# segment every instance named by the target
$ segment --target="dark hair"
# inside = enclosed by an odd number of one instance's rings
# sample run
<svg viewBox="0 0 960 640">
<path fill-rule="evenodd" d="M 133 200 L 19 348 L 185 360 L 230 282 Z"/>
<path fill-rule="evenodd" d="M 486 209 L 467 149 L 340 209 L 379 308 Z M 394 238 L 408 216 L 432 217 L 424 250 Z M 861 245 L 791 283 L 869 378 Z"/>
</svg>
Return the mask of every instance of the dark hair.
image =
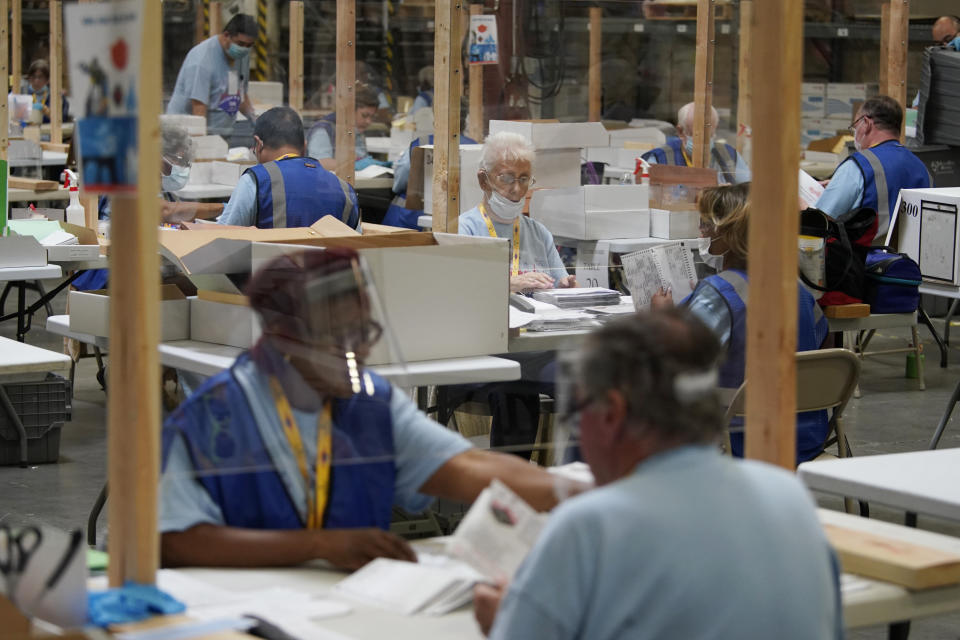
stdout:
<svg viewBox="0 0 960 640">
<path fill-rule="evenodd" d="M 636 432 L 655 434 L 663 444 L 680 445 L 715 441 L 723 427 L 722 412 L 713 376 L 721 353 L 720 344 L 712 332 L 689 312 L 680 308 L 671 308 L 632 316 L 607 323 L 588 337 L 581 352 L 577 379 L 580 387 L 591 398 L 602 399 L 609 390 L 618 390 L 626 398 L 628 426 Z"/>
<path fill-rule="evenodd" d="M 232 17 L 223 28 L 223 32 L 231 36 L 242 34 L 254 39 L 256 39 L 258 34 L 258 28 L 257 23 L 254 17 L 250 15 L 241 13 Z"/>
<path fill-rule="evenodd" d="M 866 100 L 861 107 L 860 112 L 861 116 L 868 116 L 872 121 L 874 126 L 882 130 L 892 132 L 899 136 L 903 119 L 903 110 L 899 103 L 891 97 L 884 95 L 877 95 Z"/>
<path fill-rule="evenodd" d="M 29 65 L 27 76 L 30 77 L 36 72 L 41 72 L 49 81 L 50 75 L 50 70 L 48 62 L 44 59 L 36 59 Z"/>
<path fill-rule="evenodd" d="M 374 107 L 372 108 L 379 108 L 379 98 L 375 90 L 366 84 L 358 82 L 355 86 L 355 109 Z"/>
<path fill-rule="evenodd" d="M 266 148 L 276 149 L 286 146 L 292 146 L 301 150 L 305 144 L 304 128 L 300 116 L 294 109 L 284 106 L 279 106 L 270 109 L 259 116 L 254 125 L 254 135 L 260 138 Z"/>
</svg>

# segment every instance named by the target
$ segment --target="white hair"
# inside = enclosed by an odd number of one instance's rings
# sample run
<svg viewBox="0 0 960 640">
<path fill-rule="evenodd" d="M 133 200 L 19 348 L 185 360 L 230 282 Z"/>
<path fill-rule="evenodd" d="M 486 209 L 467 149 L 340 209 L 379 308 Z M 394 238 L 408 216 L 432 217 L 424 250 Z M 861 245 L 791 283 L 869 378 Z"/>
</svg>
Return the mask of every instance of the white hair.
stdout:
<svg viewBox="0 0 960 640">
<path fill-rule="evenodd" d="M 194 150 L 192 141 L 186 129 L 179 125 L 168 122 L 161 122 L 160 126 L 161 130 L 162 154 L 172 156 L 180 154 L 189 162 L 192 162 Z"/>
<path fill-rule="evenodd" d="M 533 165 L 534 155 L 534 149 L 532 143 L 525 137 L 519 134 L 510 132 L 499 132 L 490 136 L 485 140 L 481 155 L 480 168 L 486 171 L 490 171 L 498 164 L 505 162 L 511 162 L 526 161 Z"/>
<path fill-rule="evenodd" d="M 691 102 L 681 107 L 678 111 L 677 116 L 677 125 L 678 129 L 682 129 L 683 133 L 689 136 L 693 136 L 693 123 L 695 111 L 695 103 Z M 716 131 L 719 121 L 719 116 L 717 111 L 711 104 L 711 119 L 713 131 Z"/>
</svg>

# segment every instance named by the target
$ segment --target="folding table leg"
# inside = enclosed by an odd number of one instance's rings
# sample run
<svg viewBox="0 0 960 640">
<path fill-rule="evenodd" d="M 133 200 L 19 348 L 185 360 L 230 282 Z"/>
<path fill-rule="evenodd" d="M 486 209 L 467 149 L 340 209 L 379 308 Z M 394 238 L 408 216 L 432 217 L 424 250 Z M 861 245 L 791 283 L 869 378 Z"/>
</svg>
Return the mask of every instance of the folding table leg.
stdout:
<svg viewBox="0 0 960 640">
<path fill-rule="evenodd" d="M 947 347 L 937 331 L 936 330 L 930 318 L 921 305 L 919 306 L 917 311 L 918 315 L 918 320 L 924 324 L 930 331 L 940 350 L 941 355 L 940 368 L 946 368 L 948 361 L 948 352 Z"/>
<path fill-rule="evenodd" d="M 931 450 L 936 449 L 957 402 L 960 401 L 960 381 L 958 381 L 949 400 L 929 446 Z"/>
<path fill-rule="evenodd" d="M 945 317 L 945 325 L 943 338 L 945 344 L 949 346 L 949 342 L 951 322 L 960 302 L 960 299 L 956 298 L 952 300 L 946 316 Z"/>
</svg>

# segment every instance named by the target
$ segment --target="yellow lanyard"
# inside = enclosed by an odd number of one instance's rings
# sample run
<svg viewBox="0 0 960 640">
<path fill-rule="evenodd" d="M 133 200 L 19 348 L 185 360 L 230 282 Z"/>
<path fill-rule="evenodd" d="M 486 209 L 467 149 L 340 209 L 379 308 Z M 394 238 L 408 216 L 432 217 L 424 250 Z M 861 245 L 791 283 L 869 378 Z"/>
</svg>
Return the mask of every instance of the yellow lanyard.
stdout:
<svg viewBox="0 0 960 640">
<path fill-rule="evenodd" d="M 301 437 L 287 397 L 276 377 L 270 376 L 270 385 L 276 407 L 285 435 L 294 454 L 307 491 L 307 529 L 322 529 L 323 518 L 328 496 L 330 470 L 332 454 L 332 411 L 330 402 L 326 400 L 318 416 L 317 431 L 317 452 L 314 490 L 312 500 L 310 494 L 310 471 Z"/>
<path fill-rule="evenodd" d="M 275 159 L 275 161 L 278 161 L 289 158 L 294 158 L 299 157 L 298 154 L 292 153 L 287 153 Z"/>
<path fill-rule="evenodd" d="M 686 166 L 690 167 L 694 165 L 693 164 L 690 158 L 685 149 L 685 147 L 681 147 L 681 151 L 686 164 Z"/>
<path fill-rule="evenodd" d="M 520 251 L 519 236 L 519 217 L 513 222 L 513 239 L 512 258 L 511 277 L 519 275 L 519 255 Z M 486 211 L 484 204 L 480 202 L 479 209 L 488 229 L 490 237 L 498 237 L 494 226 Z"/>
</svg>

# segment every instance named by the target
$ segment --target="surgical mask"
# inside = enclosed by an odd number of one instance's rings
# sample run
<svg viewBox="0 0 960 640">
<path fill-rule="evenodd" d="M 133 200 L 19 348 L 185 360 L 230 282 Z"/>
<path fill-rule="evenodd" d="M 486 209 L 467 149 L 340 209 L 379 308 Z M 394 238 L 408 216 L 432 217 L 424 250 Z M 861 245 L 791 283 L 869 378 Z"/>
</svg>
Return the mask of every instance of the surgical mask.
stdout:
<svg viewBox="0 0 960 640">
<path fill-rule="evenodd" d="M 688 154 L 692 155 L 694 146 L 692 136 L 688 136 L 685 140 L 685 149 Z"/>
<path fill-rule="evenodd" d="M 190 173 L 190 166 L 184 166 L 172 165 L 170 175 L 168 176 L 162 176 L 162 187 L 164 191 L 171 192 L 175 192 L 180 190 L 185 187 L 188 181 Z"/>
<path fill-rule="evenodd" d="M 709 267 L 717 271 L 722 270 L 724 255 L 715 255 L 709 252 L 711 244 L 711 237 L 698 237 L 698 251 L 703 262 Z"/>
<path fill-rule="evenodd" d="M 514 202 L 503 196 L 493 189 L 488 199 L 488 204 L 495 215 L 503 220 L 512 221 L 519 217 L 522 213 L 524 205 L 524 199 Z"/>
<path fill-rule="evenodd" d="M 229 57 L 235 60 L 240 60 L 244 58 L 249 55 L 250 48 L 241 46 L 235 43 L 230 43 L 227 53 Z"/>
</svg>

